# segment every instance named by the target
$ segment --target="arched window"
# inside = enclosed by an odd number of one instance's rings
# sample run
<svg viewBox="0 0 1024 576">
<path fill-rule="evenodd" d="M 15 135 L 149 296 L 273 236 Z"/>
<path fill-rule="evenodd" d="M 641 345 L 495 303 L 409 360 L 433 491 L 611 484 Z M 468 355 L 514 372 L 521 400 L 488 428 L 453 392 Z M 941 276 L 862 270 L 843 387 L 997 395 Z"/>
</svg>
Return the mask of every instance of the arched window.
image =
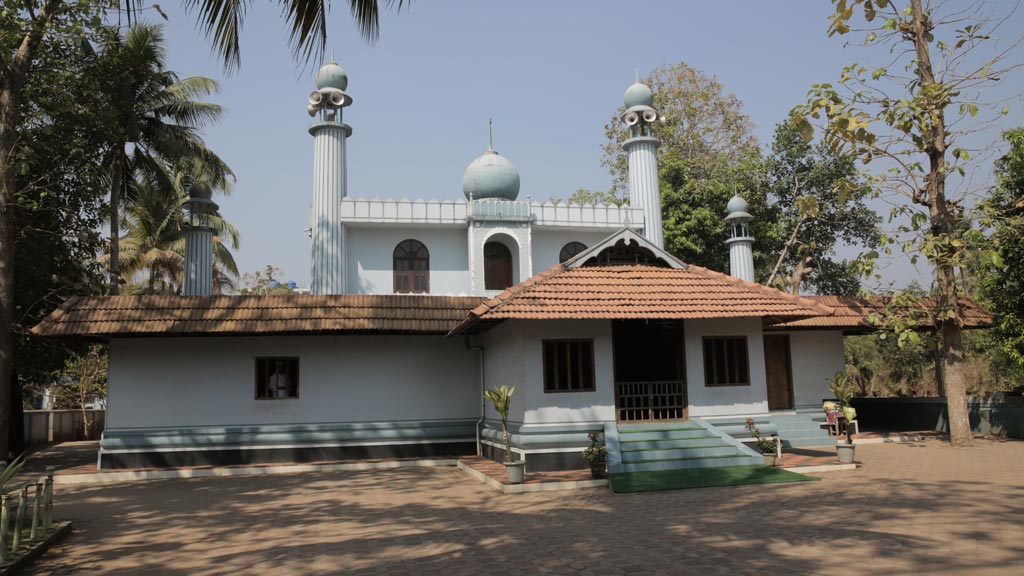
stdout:
<svg viewBox="0 0 1024 576">
<path fill-rule="evenodd" d="M 574 241 L 568 243 L 562 247 L 559 257 L 559 262 L 563 263 L 579 254 L 587 249 L 587 246 L 580 242 Z"/>
<path fill-rule="evenodd" d="M 414 239 L 407 239 L 397 245 L 393 253 L 394 293 L 429 293 L 429 252 L 424 244 Z"/>
<path fill-rule="evenodd" d="M 485 290 L 503 290 L 513 285 L 513 265 L 512 254 L 508 247 L 497 241 L 486 242 L 484 249 L 484 270 Z"/>
</svg>

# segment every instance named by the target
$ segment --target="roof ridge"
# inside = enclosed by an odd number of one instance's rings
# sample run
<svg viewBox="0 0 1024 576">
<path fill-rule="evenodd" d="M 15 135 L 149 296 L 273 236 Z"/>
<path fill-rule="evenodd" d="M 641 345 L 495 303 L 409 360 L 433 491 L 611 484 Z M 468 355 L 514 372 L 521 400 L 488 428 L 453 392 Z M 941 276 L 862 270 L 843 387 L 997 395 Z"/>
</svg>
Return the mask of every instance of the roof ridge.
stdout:
<svg viewBox="0 0 1024 576">
<path fill-rule="evenodd" d="M 690 270 L 696 273 L 704 275 L 712 278 L 719 278 L 731 284 L 759 291 L 765 294 L 783 298 L 789 300 L 807 308 L 818 311 L 823 316 L 833 315 L 835 311 L 832 307 L 816 302 L 809 298 L 798 295 L 790 294 L 779 289 L 753 282 L 744 280 L 721 272 L 716 271 L 697 265 L 689 264 Z"/>
</svg>

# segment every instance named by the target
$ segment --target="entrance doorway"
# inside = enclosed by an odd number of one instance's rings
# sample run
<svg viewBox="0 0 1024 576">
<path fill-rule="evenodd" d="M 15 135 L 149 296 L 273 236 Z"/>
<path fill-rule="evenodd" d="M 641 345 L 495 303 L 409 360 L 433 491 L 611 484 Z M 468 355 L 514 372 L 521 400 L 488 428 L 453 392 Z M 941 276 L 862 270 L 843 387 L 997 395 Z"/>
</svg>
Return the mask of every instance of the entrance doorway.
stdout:
<svg viewBox="0 0 1024 576">
<path fill-rule="evenodd" d="M 790 342 L 788 335 L 764 335 L 764 348 L 766 371 L 768 410 L 790 410 L 794 408 L 794 403 L 791 373 Z"/>
<path fill-rule="evenodd" d="M 640 422 L 687 419 L 683 322 L 675 320 L 668 321 L 650 320 L 613 320 L 613 351 L 617 420 L 621 422 Z"/>
</svg>

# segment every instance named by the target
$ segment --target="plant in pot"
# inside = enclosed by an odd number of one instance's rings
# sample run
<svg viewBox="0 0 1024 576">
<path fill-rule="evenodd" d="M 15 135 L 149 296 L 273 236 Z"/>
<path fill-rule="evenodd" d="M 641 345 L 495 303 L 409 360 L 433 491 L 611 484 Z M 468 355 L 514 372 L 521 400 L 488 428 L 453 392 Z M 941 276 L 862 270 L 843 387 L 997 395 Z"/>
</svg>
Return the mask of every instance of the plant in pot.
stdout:
<svg viewBox="0 0 1024 576">
<path fill-rule="evenodd" d="M 855 391 L 854 385 L 843 371 L 839 371 L 828 381 L 830 389 L 838 401 L 838 407 L 846 423 L 846 443 L 837 443 L 837 456 L 840 463 L 854 463 L 855 446 L 852 440 L 852 428 L 850 424 L 856 419 L 856 411 L 850 404 Z"/>
<path fill-rule="evenodd" d="M 608 455 L 605 443 L 598 432 L 592 432 L 587 435 L 591 443 L 583 452 L 584 458 L 589 462 L 593 479 L 599 479 L 607 478 L 607 463 Z"/>
<path fill-rule="evenodd" d="M 779 438 L 776 436 L 767 437 L 762 435 L 759 429 L 755 424 L 753 419 L 748 418 L 746 421 L 746 428 L 751 435 L 756 441 L 757 446 L 764 459 L 765 464 L 769 466 L 775 466 L 778 453 L 778 446 Z"/>
<path fill-rule="evenodd" d="M 509 483 L 514 484 L 522 483 L 525 469 L 525 461 L 516 461 L 511 449 L 510 436 L 508 425 L 508 417 L 510 405 L 510 400 L 514 393 L 515 387 L 502 386 L 484 391 L 485 397 L 493 406 L 501 419 L 505 449 L 504 463 Z"/>
</svg>

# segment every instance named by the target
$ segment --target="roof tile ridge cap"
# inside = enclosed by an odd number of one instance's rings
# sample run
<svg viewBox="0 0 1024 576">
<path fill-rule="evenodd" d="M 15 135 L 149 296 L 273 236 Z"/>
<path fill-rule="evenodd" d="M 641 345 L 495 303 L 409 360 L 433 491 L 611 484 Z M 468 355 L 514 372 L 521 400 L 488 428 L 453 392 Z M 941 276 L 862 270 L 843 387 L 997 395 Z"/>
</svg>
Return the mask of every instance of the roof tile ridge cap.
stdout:
<svg viewBox="0 0 1024 576">
<path fill-rule="evenodd" d="M 778 289 L 753 282 L 746 281 L 721 272 L 716 271 L 703 267 L 691 264 L 690 269 L 711 278 L 718 278 L 733 285 L 757 291 L 769 296 L 779 297 L 816 312 L 815 315 L 826 316 L 835 315 L 835 309 L 802 296 L 790 294 Z"/>
<path fill-rule="evenodd" d="M 43 334 L 45 330 L 60 322 L 62 318 L 68 314 L 68 310 L 74 307 L 83 297 L 79 295 L 72 295 L 66 299 L 56 308 L 39 321 L 38 323 L 29 329 L 29 333 L 38 336 Z"/>
</svg>

